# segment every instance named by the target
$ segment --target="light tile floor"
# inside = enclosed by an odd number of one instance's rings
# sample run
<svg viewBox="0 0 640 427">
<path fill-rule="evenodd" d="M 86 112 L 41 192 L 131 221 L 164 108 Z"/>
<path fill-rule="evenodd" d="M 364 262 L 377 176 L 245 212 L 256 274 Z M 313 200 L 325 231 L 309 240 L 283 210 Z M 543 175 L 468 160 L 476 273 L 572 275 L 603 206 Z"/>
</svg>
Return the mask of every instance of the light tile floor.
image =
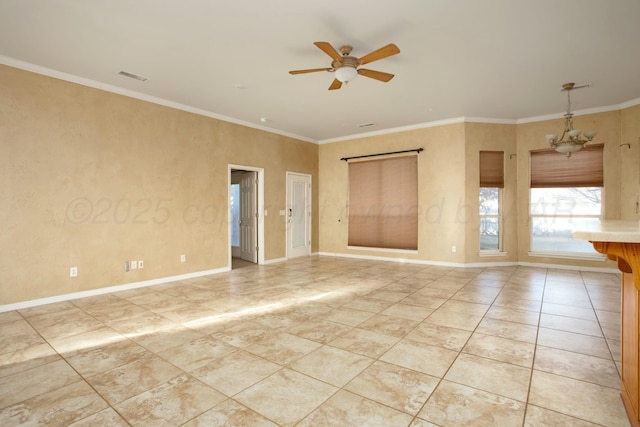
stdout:
<svg viewBox="0 0 640 427">
<path fill-rule="evenodd" d="M 267 266 L 253 265 L 222 274 L 25 309 L 0 314 L 0 425 L 94 426 L 145 425 L 230 426 L 559 426 L 629 426 L 619 393 L 620 276 L 613 274 L 519 267 L 465 269 L 326 257 L 307 257 Z"/>
</svg>

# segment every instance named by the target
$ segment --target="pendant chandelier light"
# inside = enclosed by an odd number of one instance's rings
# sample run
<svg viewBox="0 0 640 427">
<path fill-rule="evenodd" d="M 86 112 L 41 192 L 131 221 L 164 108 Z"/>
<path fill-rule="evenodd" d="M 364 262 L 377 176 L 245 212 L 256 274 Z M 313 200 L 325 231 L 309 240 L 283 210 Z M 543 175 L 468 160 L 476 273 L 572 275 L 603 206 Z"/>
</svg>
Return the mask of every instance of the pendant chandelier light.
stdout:
<svg viewBox="0 0 640 427">
<path fill-rule="evenodd" d="M 572 153 L 580 150 L 596 136 L 597 132 L 585 131 L 583 134 L 582 130 L 574 129 L 572 119 L 570 93 L 574 89 L 578 89 L 590 86 L 588 84 L 577 86 L 573 83 L 565 83 L 562 87 L 562 91 L 567 91 L 567 111 L 565 115 L 565 123 L 563 132 L 559 140 L 557 134 L 547 134 L 546 138 L 551 147 L 557 151 L 564 154 L 569 158 Z M 580 137 L 582 133 L 584 137 Z"/>
</svg>

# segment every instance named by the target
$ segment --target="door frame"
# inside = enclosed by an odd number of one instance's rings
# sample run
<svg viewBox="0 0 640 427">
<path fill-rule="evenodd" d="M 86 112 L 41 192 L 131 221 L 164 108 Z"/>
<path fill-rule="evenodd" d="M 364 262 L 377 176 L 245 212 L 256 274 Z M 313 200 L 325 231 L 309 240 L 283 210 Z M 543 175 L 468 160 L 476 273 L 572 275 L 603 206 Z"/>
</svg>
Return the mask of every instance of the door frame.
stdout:
<svg viewBox="0 0 640 427">
<path fill-rule="evenodd" d="M 306 224 L 307 228 L 306 232 L 308 235 L 308 252 L 307 256 L 310 256 L 312 251 L 311 249 L 312 241 L 311 243 L 312 235 L 312 211 L 312 175 L 305 173 L 286 171 L 286 193 L 285 198 L 288 210 L 289 209 L 290 195 L 289 180 L 290 176 L 301 176 L 309 179 L 309 185 L 305 209 L 308 209 L 308 215 L 304 215 L 308 222 Z M 291 238 L 290 227 L 287 222 L 285 229 L 285 236 L 286 258 L 289 259 L 289 255 Z"/>
<path fill-rule="evenodd" d="M 241 176 L 240 203 L 240 222 L 239 226 L 240 232 L 240 258 L 253 263 L 257 263 L 258 243 L 257 245 L 258 222 L 257 187 L 257 172 L 253 171 L 243 171 Z"/>
<path fill-rule="evenodd" d="M 258 181 L 257 188 L 257 211 L 258 215 L 257 222 L 257 243 L 258 249 L 257 258 L 258 264 L 265 264 L 265 245 L 264 222 L 264 168 L 255 167 L 246 165 L 228 164 L 227 183 L 227 202 L 228 206 L 227 213 L 228 237 L 227 245 L 228 253 L 228 268 L 231 269 L 232 265 L 231 230 L 231 210 L 228 201 L 230 200 L 231 176 L 232 170 L 241 170 L 257 172 L 257 177 Z"/>
</svg>

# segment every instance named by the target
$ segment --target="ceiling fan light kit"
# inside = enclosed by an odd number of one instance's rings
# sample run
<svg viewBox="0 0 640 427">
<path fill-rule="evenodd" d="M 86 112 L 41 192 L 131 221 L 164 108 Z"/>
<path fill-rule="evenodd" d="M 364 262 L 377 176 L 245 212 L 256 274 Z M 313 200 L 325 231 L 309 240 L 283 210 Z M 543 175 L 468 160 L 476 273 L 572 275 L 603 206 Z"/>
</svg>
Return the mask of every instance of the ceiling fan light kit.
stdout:
<svg viewBox="0 0 640 427">
<path fill-rule="evenodd" d="M 588 131 L 582 132 L 582 130 L 574 129 L 572 119 L 570 94 L 571 90 L 578 89 L 590 86 L 590 84 L 586 84 L 577 86 L 573 83 L 565 83 L 562 87 L 562 91 L 567 91 L 567 111 L 565 115 L 565 123 L 563 132 L 559 139 L 557 134 L 547 134 L 545 137 L 550 146 L 560 153 L 564 154 L 568 157 L 571 157 L 571 154 L 580 150 L 596 136 L 597 132 L 593 131 Z M 579 135 L 582 133 L 584 138 Z"/>
<path fill-rule="evenodd" d="M 349 56 L 352 50 L 351 46 L 345 45 L 340 48 L 340 53 L 327 42 L 314 42 L 315 45 L 322 50 L 333 59 L 331 67 L 300 70 L 295 70 L 288 72 L 291 74 L 299 74 L 323 71 L 334 72 L 334 80 L 328 90 L 340 89 L 344 83 L 345 84 L 353 80 L 359 75 L 361 75 L 384 82 L 390 81 L 394 76 L 393 74 L 358 68 L 362 65 L 400 53 L 399 48 L 394 44 L 387 45 L 360 58 Z"/>
<path fill-rule="evenodd" d="M 351 81 L 356 78 L 358 74 L 357 69 L 353 66 L 347 65 L 343 65 L 335 69 L 335 78 L 343 83 L 347 83 Z"/>
</svg>

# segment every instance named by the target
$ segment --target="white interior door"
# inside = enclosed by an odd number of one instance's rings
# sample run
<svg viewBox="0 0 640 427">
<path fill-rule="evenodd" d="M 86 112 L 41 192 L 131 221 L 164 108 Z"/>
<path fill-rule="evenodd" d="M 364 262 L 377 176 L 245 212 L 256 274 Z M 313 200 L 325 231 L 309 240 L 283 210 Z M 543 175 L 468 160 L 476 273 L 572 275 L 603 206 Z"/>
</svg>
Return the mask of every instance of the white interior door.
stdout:
<svg viewBox="0 0 640 427">
<path fill-rule="evenodd" d="M 241 200 L 240 207 L 240 258 L 252 262 L 257 263 L 257 223 L 258 219 L 257 200 L 257 173 L 253 171 L 243 174 L 240 183 L 240 196 Z"/>
<path fill-rule="evenodd" d="M 307 256 L 311 254 L 311 175 L 291 173 L 287 172 L 287 209 L 286 213 L 287 219 L 287 257 L 290 258 L 301 256 Z"/>
</svg>

